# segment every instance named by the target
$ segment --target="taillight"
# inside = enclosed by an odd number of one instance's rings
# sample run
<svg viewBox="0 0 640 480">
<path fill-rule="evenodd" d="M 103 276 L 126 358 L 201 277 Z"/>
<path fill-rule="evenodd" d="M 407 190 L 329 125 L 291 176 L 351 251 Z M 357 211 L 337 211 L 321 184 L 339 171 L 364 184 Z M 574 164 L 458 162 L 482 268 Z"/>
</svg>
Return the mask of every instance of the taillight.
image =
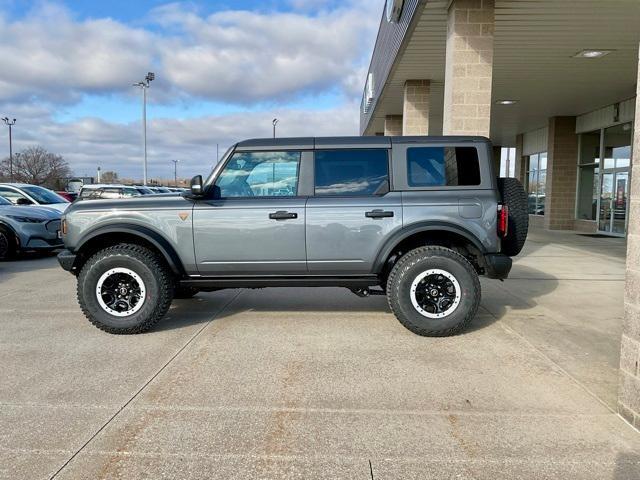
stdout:
<svg viewBox="0 0 640 480">
<path fill-rule="evenodd" d="M 498 234 L 501 238 L 505 238 L 508 233 L 508 221 L 509 213 L 507 205 L 498 205 L 498 211 L 497 226 Z"/>
</svg>

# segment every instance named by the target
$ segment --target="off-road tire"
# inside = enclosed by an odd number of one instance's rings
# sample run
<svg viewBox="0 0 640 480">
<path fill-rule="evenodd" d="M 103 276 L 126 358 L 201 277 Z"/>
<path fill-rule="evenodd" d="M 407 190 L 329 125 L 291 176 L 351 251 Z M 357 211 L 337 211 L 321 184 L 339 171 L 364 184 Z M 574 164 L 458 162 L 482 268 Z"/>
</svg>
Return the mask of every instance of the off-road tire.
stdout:
<svg viewBox="0 0 640 480">
<path fill-rule="evenodd" d="M 11 230 L 4 226 L 0 225 L 0 260 L 5 260 L 13 258 L 17 252 L 17 248 L 15 235 Z"/>
<path fill-rule="evenodd" d="M 466 328 L 475 316 L 481 299 L 481 287 L 477 273 L 469 261 L 459 254 L 447 248 L 435 246 L 428 246 L 415 249 L 402 256 L 394 266 L 388 278 L 387 285 L 387 297 L 390 308 L 399 321 L 412 332 L 422 336 L 442 337 L 458 334 Z M 456 279 L 460 287 L 460 302 L 454 310 L 443 318 L 429 318 L 419 313 L 412 303 L 411 296 L 411 289 L 412 283 L 420 274 L 432 269 L 439 269 L 447 272 Z"/>
<path fill-rule="evenodd" d="M 189 299 L 193 297 L 201 291 L 197 288 L 188 286 L 176 286 L 174 292 L 173 299 Z"/>
<path fill-rule="evenodd" d="M 507 236 L 502 239 L 502 253 L 511 256 L 515 256 L 520 253 L 525 243 L 528 231 L 529 220 L 527 195 L 520 181 L 514 178 L 498 178 L 498 187 L 501 197 L 502 203 L 508 206 L 508 229 Z"/>
<path fill-rule="evenodd" d="M 118 244 L 99 251 L 89 258 L 79 273 L 77 287 L 77 298 L 83 312 L 92 324 L 103 331 L 114 334 L 136 334 L 150 330 L 165 315 L 171 304 L 174 288 L 171 272 L 163 259 L 152 251 L 142 246 L 131 244 Z M 144 302 L 140 310 L 126 317 L 117 317 L 110 314 L 102 308 L 98 302 L 96 291 L 96 287 L 101 275 L 111 269 L 121 267 L 132 270 L 145 282 L 146 294 Z"/>
</svg>

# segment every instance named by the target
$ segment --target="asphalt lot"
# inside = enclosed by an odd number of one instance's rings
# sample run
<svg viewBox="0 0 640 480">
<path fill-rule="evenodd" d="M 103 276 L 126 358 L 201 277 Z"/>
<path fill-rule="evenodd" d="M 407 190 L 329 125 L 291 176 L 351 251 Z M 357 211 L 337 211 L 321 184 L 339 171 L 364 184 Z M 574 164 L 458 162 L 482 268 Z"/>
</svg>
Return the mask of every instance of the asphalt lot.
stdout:
<svg viewBox="0 0 640 480">
<path fill-rule="evenodd" d="M 361 299 L 342 289 L 280 289 L 223 291 L 198 295 L 195 299 L 175 301 L 167 318 L 151 333 L 135 336 L 111 336 L 96 329 L 84 319 L 75 301 L 75 278 L 60 269 L 54 257 L 0 263 L 0 479 L 206 478 L 493 479 L 505 478 L 640 479 L 640 434 L 614 414 L 624 280 L 624 241 L 584 237 L 575 234 L 534 232 L 507 282 L 484 281 L 482 310 L 468 332 L 453 338 L 421 338 L 404 329 L 390 313 L 383 297 Z"/>
</svg>

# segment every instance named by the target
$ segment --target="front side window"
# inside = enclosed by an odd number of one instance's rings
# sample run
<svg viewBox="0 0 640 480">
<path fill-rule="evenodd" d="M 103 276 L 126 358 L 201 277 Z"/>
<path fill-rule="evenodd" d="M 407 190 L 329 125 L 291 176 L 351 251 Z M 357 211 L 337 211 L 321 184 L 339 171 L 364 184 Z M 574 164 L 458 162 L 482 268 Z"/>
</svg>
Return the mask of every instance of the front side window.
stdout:
<svg viewBox="0 0 640 480">
<path fill-rule="evenodd" d="M 8 200 L 13 204 L 17 204 L 19 199 L 23 199 L 28 200 L 26 196 L 21 193 L 10 188 L 4 187 L 0 187 L 0 193 L 4 198 Z M 33 203 L 30 200 L 29 203 Z"/>
<path fill-rule="evenodd" d="M 350 149 L 346 150 L 333 150 L 315 151 L 315 196 L 359 196 L 382 195 L 389 191 L 389 170 L 387 150 L 379 149 Z"/>
<path fill-rule="evenodd" d="M 301 152 L 283 151 L 279 152 L 236 152 L 219 175 L 215 184 L 220 190 L 220 198 L 241 197 L 289 197 L 297 195 L 297 190 Z"/>
<path fill-rule="evenodd" d="M 462 186 L 480 185 L 480 174 L 477 150 L 475 147 L 413 147 L 407 149 L 407 168 L 408 186 L 413 187 Z"/>
</svg>

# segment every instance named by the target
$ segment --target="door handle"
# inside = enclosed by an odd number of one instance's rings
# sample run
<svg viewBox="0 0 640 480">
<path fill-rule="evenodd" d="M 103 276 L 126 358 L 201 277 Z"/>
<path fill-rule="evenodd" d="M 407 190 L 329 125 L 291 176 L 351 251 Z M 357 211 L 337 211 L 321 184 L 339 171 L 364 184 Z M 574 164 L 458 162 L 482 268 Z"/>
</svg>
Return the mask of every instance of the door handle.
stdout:
<svg viewBox="0 0 640 480">
<path fill-rule="evenodd" d="M 276 211 L 278 212 L 271 213 L 269 214 L 269 218 L 275 220 L 279 220 L 294 219 L 298 217 L 298 214 L 293 212 L 281 211 Z"/>
<path fill-rule="evenodd" d="M 368 218 L 384 218 L 391 217 L 395 216 L 393 211 L 385 211 L 377 209 L 375 210 L 369 211 L 364 214 Z"/>
</svg>

